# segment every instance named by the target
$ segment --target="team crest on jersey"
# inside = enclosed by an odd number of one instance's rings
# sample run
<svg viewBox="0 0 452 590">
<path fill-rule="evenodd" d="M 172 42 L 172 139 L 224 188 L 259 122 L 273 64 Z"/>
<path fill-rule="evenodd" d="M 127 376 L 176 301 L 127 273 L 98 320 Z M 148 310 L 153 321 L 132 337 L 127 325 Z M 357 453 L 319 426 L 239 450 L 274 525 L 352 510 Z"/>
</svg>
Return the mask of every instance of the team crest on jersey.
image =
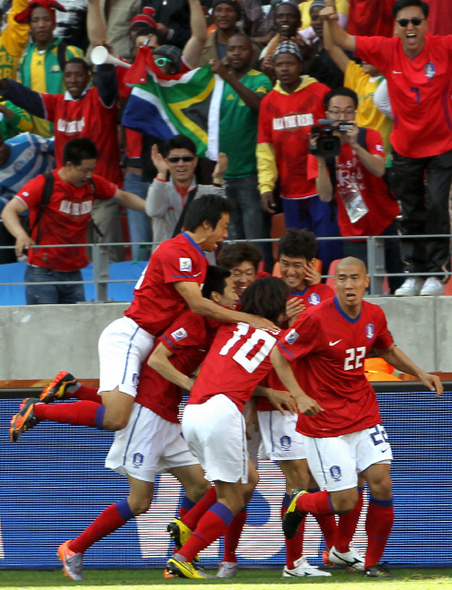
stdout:
<svg viewBox="0 0 452 590">
<path fill-rule="evenodd" d="M 142 465 L 144 460 L 144 456 L 140 453 L 134 453 L 132 463 L 133 461 L 133 466 L 136 468 L 140 468 Z"/>
<path fill-rule="evenodd" d="M 280 442 L 282 450 L 287 451 L 289 451 L 291 446 L 291 437 L 287 435 L 280 437 Z"/>
<path fill-rule="evenodd" d="M 375 331 L 374 325 L 371 323 L 370 323 L 366 325 L 366 335 L 369 340 L 370 340 L 374 337 Z"/>
<path fill-rule="evenodd" d="M 332 478 L 333 478 L 334 481 L 340 481 L 342 476 L 341 470 L 340 466 L 336 465 L 334 465 L 329 469 Z"/>
<path fill-rule="evenodd" d="M 434 77 L 436 74 L 436 70 L 434 65 L 433 62 L 430 62 L 425 65 L 425 76 L 430 79 Z"/>
<path fill-rule="evenodd" d="M 137 373 L 133 373 L 132 378 L 132 384 L 136 387 L 138 386 L 139 380 L 139 375 Z"/>
<path fill-rule="evenodd" d="M 308 299 L 310 304 L 313 305 L 317 305 L 322 302 L 321 301 L 320 296 L 316 293 L 312 293 L 309 297 Z"/>
<path fill-rule="evenodd" d="M 296 329 L 293 329 L 286 335 L 285 340 L 288 344 L 292 345 L 296 340 L 299 336 L 299 334 L 294 330 Z"/>
<path fill-rule="evenodd" d="M 191 272 L 192 270 L 192 260 L 189 258 L 183 258 L 183 257 L 179 259 L 180 265 L 180 271 L 183 272 Z"/>
<path fill-rule="evenodd" d="M 187 337 L 188 335 L 185 329 L 184 328 L 180 328 L 172 333 L 171 332 L 171 336 L 176 342 L 181 340 Z"/>
</svg>

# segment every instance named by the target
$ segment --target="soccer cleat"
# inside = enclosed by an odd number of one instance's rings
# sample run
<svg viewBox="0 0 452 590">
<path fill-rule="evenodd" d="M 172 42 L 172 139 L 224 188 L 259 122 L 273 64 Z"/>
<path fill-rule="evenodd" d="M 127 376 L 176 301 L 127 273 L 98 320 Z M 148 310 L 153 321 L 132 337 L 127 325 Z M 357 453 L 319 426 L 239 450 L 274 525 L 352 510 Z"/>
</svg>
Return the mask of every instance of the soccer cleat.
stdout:
<svg viewBox="0 0 452 590">
<path fill-rule="evenodd" d="M 195 568 L 191 562 L 185 561 L 179 561 L 174 558 L 170 558 L 167 562 L 166 567 L 167 571 L 174 576 L 191 579 L 206 579 L 209 577 L 201 571 Z"/>
<path fill-rule="evenodd" d="M 66 576 L 73 580 L 82 580 L 83 578 L 82 572 L 83 566 L 83 553 L 75 553 L 69 549 L 69 545 L 73 540 L 68 540 L 59 546 L 57 553 L 57 555 L 62 562 L 64 572 Z"/>
<path fill-rule="evenodd" d="M 300 488 L 293 490 L 293 494 L 288 508 L 282 520 L 282 524 L 283 532 L 286 538 L 290 539 L 294 538 L 301 523 L 307 514 L 300 512 L 297 508 L 296 503 L 298 498 L 302 495 L 308 493 Z"/>
<path fill-rule="evenodd" d="M 322 556 L 322 558 L 324 565 L 331 566 L 333 566 L 333 564 L 330 560 L 329 562 L 329 551 L 331 551 L 327 548 L 323 551 Z"/>
<path fill-rule="evenodd" d="M 415 296 L 419 295 L 424 284 L 424 279 L 417 277 L 408 277 L 404 282 L 399 288 L 395 290 L 394 295 L 398 297 L 401 296 Z"/>
<path fill-rule="evenodd" d="M 179 549 L 186 543 L 192 532 L 192 530 L 183 523 L 179 517 L 170 522 L 167 527 L 167 531 L 172 538 L 175 544 L 177 549 Z"/>
<path fill-rule="evenodd" d="M 11 426 L 9 431 L 11 441 L 17 442 L 22 434 L 35 426 L 39 423 L 39 419 L 34 414 L 34 405 L 40 402 L 35 398 L 25 398 L 20 406 L 20 410 L 17 414 L 13 416 L 10 422 Z"/>
<path fill-rule="evenodd" d="M 363 574 L 367 577 L 379 578 L 386 577 L 393 577 L 389 570 L 384 564 L 377 562 L 374 566 L 366 567 Z"/>
<path fill-rule="evenodd" d="M 422 296 L 440 296 L 445 294 L 445 284 L 440 281 L 437 277 L 428 277 L 425 282 L 421 289 L 419 294 Z"/>
<path fill-rule="evenodd" d="M 318 567 L 310 565 L 305 557 L 302 557 L 294 562 L 294 568 L 290 569 L 285 565 L 283 569 L 282 577 L 331 577 L 331 573 L 320 570 Z"/>
<path fill-rule="evenodd" d="M 365 560 L 354 548 L 350 548 L 348 552 L 343 553 L 336 550 L 333 546 L 329 552 L 329 560 L 332 564 L 340 566 L 346 568 L 350 572 L 360 572 L 364 571 L 364 566 Z"/>
<path fill-rule="evenodd" d="M 238 564 L 235 562 L 222 561 L 220 565 L 219 570 L 216 577 L 221 578 L 234 578 L 237 574 L 238 568 Z"/>
<path fill-rule="evenodd" d="M 173 574 L 170 573 L 166 567 L 163 574 L 163 575 L 165 579 L 170 579 L 174 578 Z"/>
<path fill-rule="evenodd" d="M 74 385 L 78 383 L 75 377 L 71 374 L 65 371 L 60 371 L 55 377 L 43 390 L 40 396 L 40 401 L 47 404 L 59 400 L 66 399 L 66 390 L 70 385 Z"/>
</svg>

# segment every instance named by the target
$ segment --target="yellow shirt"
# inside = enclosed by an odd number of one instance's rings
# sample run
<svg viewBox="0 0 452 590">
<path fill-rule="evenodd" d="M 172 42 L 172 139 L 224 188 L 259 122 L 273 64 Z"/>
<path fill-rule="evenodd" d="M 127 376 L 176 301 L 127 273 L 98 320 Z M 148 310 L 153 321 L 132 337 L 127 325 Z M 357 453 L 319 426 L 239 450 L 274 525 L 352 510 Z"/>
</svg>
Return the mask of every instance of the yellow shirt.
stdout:
<svg viewBox="0 0 452 590">
<path fill-rule="evenodd" d="M 44 66 L 45 58 L 45 50 L 41 52 L 37 50 L 33 52 L 30 71 L 31 75 L 31 88 L 35 91 L 41 93 L 47 92 L 46 77 L 46 71 Z M 50 123 L 38 117 L 33 117 L 34 128 L 33 132 L 43 137 L 51 137 L 53 133 Z"/>
<path fill-rule="evenodd" d="M 6 78 L 15 79 L 18 65 L 20 57 L 28 41 L 29 32 L 29 28 L 28 24 L 18 24 L 13 17 L 28 7 L 28 0 L 13 0 L 12 6 L 8 14 L 6 28 L 0 33 L 0 78 Z"/>
<path fill-rule="evenodd" d="M 373 94 L 382 80 L 382 76 L 378 78 L 372 78 L 364 72 L 361 66 L 350 60 L 345 73 L 344 81 L 344 85 L 357 93 L 359 101 L 356 118 L 356 122 L 359 126 L 377 130 L 382 136 L 387 162 L 390 155 L 390 147 L 389 137 L 392 127 L 392 120 L 378 110 L 373 101 Z"/>
<path fill-rule="evenodd" d="M 299 8 L 301 12 L 301 20 L 302 24 L 299 30 L 304 30 L 311 26 L 310 8 L 314 0 L 308 0 L 299 4 Z M 348 16 L 349 8 L 349 0 L 336 0 L 336 9 L 338 13 L 343 15 Z"/>
</svg>

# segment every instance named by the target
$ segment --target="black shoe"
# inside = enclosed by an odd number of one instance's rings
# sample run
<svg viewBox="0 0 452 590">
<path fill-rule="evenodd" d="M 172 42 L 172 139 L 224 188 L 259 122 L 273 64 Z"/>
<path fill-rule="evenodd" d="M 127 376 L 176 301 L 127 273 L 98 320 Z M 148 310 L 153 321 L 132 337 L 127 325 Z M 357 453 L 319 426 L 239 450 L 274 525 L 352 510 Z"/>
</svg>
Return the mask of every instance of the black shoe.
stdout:
<svg viewBox="0 0 452 590">
<path fill-rule="evenodd" d="M 286 538 L 290 539 L 294 538 L 302 521 L 303 521 L 306 515 L 305 513 L 301 513 L 297 508 L 296 503 L 298 498 L 302 495 L 308 493 L 304 490 L 299 488 L 294 490 L 291 499 L 291 501 L 282 521 L 282 526 L 283 532 Z"/>
<path fill-rule="evenodd" d="M 373 566 L 367 567 L 364 571 L 364 576 L 369 577 L 377 578 L 386 577 L 393 577 L 389 570 L 384 564 L 378 562 Z"/>
</svg>

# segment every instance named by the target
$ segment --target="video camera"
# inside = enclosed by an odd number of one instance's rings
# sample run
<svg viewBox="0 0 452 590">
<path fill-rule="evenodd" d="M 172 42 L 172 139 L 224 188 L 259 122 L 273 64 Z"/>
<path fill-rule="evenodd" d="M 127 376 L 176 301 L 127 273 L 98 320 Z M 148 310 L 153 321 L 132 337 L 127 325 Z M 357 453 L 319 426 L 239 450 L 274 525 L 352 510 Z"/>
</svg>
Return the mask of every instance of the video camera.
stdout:
<svg viewBox="0 0 452 590">
<path fill-rule="evenodd" d="M 325 126 L 313 125 L 311 129 L 311 137 L 317 137 L 315 147 L 310 146 L 309 152 L 320 157 L 327 157 L 336 156 L 341 153 L 341 142 L 339 136 L 334 135 L 334 131 L 345 132 L 351 127 L 354 126 L 354 122 L 341 121 L 337 121 L 333 119 L 319 119 L 319 124 Z"/>
</svg>

